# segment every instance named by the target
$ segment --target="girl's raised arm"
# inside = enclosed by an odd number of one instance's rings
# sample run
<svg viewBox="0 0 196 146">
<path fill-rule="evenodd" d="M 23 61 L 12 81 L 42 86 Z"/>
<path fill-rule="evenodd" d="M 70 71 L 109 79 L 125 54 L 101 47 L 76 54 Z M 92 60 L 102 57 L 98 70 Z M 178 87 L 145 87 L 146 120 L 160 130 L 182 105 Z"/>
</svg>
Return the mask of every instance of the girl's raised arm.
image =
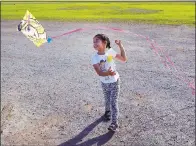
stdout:
<svg viewBox="0 0 196 146">
<path fill-rule="evenodd" d="M 127 60 L 126 54 L 123 46 L 120 40 L 115 40 L 115 43 L 119 46 L 121 53 L 120 54 L 116 54 L 116 58 L 119 60 L 123 62 L 126 62 Z"/>
</svg>

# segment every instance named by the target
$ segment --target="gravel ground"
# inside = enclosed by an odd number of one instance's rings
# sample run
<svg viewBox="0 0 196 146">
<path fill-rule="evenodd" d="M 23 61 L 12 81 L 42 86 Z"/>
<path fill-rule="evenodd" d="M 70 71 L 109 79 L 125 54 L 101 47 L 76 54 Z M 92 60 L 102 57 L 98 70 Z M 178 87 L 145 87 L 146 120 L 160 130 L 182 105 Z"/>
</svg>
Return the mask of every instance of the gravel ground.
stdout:
<svg viewBox="0 0 196 146">
<path fill-rule="evenodd" d="M 16 27 L 19 21 L 2 21 L 1 26 L 1 117 L 1 138 L 3 145 L 59 145 L 63 146 L 80 145 L 89 146 L 93 145 L 120 146 L 169 146 L 195 146 L 195 96 L 191 94 L 191 89 L 182 81 L 178 79 L 166 68 L 161 63 L 159 59 L 147 44 L 145 40 L 129 35 L 112 31 L 98 30 L 94 30 L 67 35 L 55 40 L 49 44 L 45 44 L 40 48 L 36 48 L 34 44 L 27 39 L 24 35 L 16 31 Z M 73 29 L 88 26 L 94 26 L 103 25 L 122 28 L 151 37 L 168 50 L 170 57 L 175 63 L 176 68 L 190 80 L 195 79 L 195 31 L 193 27 L 183 26 L 146 25 L 142 24 L 115 24 L 74 23 L 52 22 L 41 22 L 46 29 L 48 35 L 53 36 L 58 35 Z M 125 63 L 116 62 L 121 78 L 121 91 L 119 101 L 120 114 L 119 119 L 120 128 L 118 132 L 114 134 L 107 131 L 109 124 L 102 121 L 101 117 L 104 112 L 104 103 L 102 90 L 98 77 L 93 69 L 91 65 L 91 57 L 94 52 L 92 45 L 92 37 L 99 32 L 107 33 L 111 40 L 113 48 L 118 51 L 117 47 L 114 43 L 114 39 L 121 39 L 125 47 L 129 61 Z"/>
</svg>

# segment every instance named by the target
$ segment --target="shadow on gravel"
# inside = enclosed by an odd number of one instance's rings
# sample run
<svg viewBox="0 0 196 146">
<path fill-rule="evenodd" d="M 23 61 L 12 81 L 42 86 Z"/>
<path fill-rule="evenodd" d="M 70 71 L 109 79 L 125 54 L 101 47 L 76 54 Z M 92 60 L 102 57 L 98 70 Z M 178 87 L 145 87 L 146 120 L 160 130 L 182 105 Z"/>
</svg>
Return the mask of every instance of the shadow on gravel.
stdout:
<svg viewBox="0 0 196 146">
<path fill-rule="evenodd" d="M 103 115 L 102 117 L 101 117 L 87 127 L 85 129 L 72 139 L 69 140 L 59 145 L 60 146 L 91 146 L 96 143 L 97 143 L 97 146 L 99 146 L 103 145 L 109 141 L 112 137 L 114 133 L 115 132 L 110 132 L 110 131 L 104 134 L 97 137 L 95 137 L 84 142 L 82 142 L 82 139 L 86 137 L 97 125 L 103 121 L 104 121 Z M 77 144 L 78 143 L 80 144 Z"/>
</svg>

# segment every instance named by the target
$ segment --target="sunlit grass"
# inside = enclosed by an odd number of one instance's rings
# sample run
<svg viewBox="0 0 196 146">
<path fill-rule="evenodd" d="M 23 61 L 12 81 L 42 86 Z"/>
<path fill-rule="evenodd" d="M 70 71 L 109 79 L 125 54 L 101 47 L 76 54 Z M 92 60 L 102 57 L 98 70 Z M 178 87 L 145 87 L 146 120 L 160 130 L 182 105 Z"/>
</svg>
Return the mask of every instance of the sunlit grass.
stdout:
<svg viewBox="0 0 196 146">
<path fill-rule="evenodd" d="M 72 21 L 80 21 L 103 22 L 105 21 L 110 22 L 130 22 L 130 21 L 146 23 L 165 24 L 182 25 L 180 24 L 195 25 L 195 6 L 193 2 L 137 2 L 139 3 L 133 2 L 81 2 L 47 3 L 9 3 L 3 2 L 1 8 L 2 14 L 2 19 L 7 20 L 18 20 L 22 19 L 27 9 L 39 20 L 49 20 Z"/>
</svg>

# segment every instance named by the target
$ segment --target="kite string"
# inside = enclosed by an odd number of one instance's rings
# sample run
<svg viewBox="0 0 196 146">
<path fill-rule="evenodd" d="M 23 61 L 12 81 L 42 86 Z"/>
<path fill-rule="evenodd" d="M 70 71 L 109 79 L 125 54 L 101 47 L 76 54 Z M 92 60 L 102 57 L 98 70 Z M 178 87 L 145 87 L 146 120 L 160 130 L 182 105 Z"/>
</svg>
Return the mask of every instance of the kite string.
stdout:
<svg viewBox="0 0 196 146">
<path fill-rule="evenodd" d="M 192 89 L 192 94 L 195 95 L 195 85 L 194 81 L 190 82 L 183 77 L 176 74 L 179 73 L 179 72 L 176 68 L 174 64 L 174 62 L 172 62 L 172 61 L 169 57 L 168 53 L 165 53 L 167 52 L 163 50 L 163 48 L 158 45 L 155 41 L 151 39 L 147 36 L 146 36 L 139 34 L 134 33 L 129 31 L 126 31 L 122 29 L 110 27 L 102 26 L 98 26 L 100 27 L 96 27 L 94 28 L 95 27 L 82 28 L 76 29 L 62 34 L 62 35 L 51 37 L 53 39 L 59 38 L 59 37 L 70 34 L 76 32 L 92 29 L 101 29 L 112 30 L 120 32 L 125 33 L 136 35 L 136 36 L 141 38 L 146 39 L 146 40 L 149 44 L 150 46 L 154 51 L 157 56 L 159 56 L 161 61 L 164 65 L 165 66 L 170 70 L 172 69 L 170 68 L 175 68 L 173 69 L 177 72 L 176 73 L 175 75 L 172 71 L 172 73 L 178 78 L 182 81 L 186 83 L 187 85 L 188 83 L 188 87 Z M 159 54 L 160 51 L 162 55 Z"/>
<path fill-rule="evenodd" d="M 70 34 L 76 32 L 84 30 L 82 29 L 84 28 L 80 28 L 78 29 L 77 29 L 64 33 L 60 35 L 51 37 L 53 39 L 59 38 L 59 37 Z"/>
<path fill-rule="evenodd" d="M 73 30 L 62 34 L 57 36 L 49 37 L 52 39 L 56 39 L 66 35 L 72 34 L 72 33 L 86 30 L 93 29 L 91 28 L 79 28 L 74 30 Z"/>
</svg>

